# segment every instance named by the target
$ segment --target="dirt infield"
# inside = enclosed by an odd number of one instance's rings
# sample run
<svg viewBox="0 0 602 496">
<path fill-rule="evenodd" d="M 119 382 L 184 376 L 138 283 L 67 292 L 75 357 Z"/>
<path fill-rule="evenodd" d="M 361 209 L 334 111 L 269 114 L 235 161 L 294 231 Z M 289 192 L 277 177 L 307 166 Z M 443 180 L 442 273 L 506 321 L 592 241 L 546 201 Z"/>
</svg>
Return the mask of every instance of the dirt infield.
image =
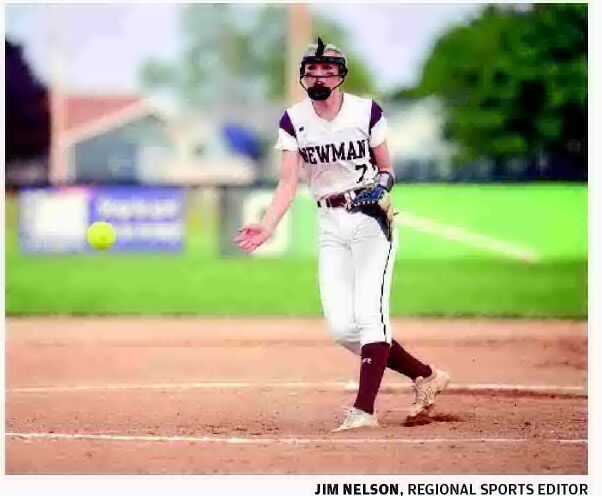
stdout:
<svg viewBox="0 0 602 496">
<path fill-rule="evenodd" d="M 412 398 L 408 380 L 388 370 L 376 406 L 382 428 L 331 434 L 342 418 L 342 407 L 352 404 L 359 363 L 354 356 L 330 342 L 322 319 L 133 318 L 8 318 L 6 334 L 6 472 L 12 474 L 259 473 L 431 473 L 542 473 L 587 474 L 586 323 L 565 321 L 413 320 L 394 320 L 394 336 L 421 358 L 449 370 L 454 385 L 440 399 L 430 422 L 404 426 L 403 413 Z"/>
</svg>

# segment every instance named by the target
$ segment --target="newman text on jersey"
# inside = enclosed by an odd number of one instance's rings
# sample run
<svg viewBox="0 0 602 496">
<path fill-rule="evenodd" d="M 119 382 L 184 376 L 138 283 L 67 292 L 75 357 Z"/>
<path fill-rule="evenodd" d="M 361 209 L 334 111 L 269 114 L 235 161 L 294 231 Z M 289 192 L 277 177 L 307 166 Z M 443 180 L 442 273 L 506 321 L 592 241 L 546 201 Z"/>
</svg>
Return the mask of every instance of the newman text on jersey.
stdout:
<svg viewBox="0 0 602 496">
<path fill-rule="evenodd" d="M 299 152 L 306 163 L 317 164 L 317 159 L 322 163 L 336 162 L 342 160 L 353 160 L 367 157 L 368 140 L 356 140 L 354 141 L 342 142 L 337 146 L 333 144 L 328 144 L 317 146 L 309 146 L 299 149 Z"/>
</svg>

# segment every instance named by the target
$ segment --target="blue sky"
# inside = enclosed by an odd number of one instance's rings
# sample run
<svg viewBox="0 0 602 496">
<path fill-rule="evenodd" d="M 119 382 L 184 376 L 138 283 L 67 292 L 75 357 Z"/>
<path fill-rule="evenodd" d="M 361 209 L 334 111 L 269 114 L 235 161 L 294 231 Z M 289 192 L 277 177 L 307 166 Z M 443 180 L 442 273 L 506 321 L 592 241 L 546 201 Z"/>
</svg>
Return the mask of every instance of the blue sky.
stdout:
<svg viewBox="0 0 602 496">
<path fill-rule="evenodd" d="M 73 5 L 41 4 L 14 4 L 6 6 L 6 30 L 8 37 L 23 44 L 26 55 L 36 73 L 47 82 L 52 66 L 51 52 L 53 25 L 60 34 L 64 63 L 66 84 L 69 90 L 78 92 L 108 90 L 125 92 L 135 91 L 138 86 L 138 69 L 141 63 L 150 57 L 171 58 L 178 52 L 178 18 L 180 6 L 172 4 L 86 4 Z M 340 23 L 354 42 L 353 50 L 364 59 L 374 74 L 379 88 L 384 90 L 401 85 L 410 85 L 416 82 L 423 61 L 438 36 L 452 25 L 466 22 L 483 8 L 483 4 L 316 4 L 311 7 L 316 12 Z"/>
</svg>

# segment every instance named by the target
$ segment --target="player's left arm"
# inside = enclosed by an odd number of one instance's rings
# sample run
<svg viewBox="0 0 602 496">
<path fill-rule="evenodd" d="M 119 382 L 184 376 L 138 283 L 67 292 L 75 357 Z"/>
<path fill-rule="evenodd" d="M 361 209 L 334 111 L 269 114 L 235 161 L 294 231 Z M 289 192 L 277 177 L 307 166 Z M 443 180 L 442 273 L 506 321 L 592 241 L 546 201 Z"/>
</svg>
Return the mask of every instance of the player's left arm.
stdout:
<svg viewBox="0 0 602 496">
<path fill-rule="evenodd" d="M 377 185 L 381 184 L 388 193 L 391 189 L 394 182 L 394 176 L 392 164 L 387 144 L 387 138 L 389 131 L 387 120 L 381 107 L 376 101 L 372 100 L 370 113 L 369 132 L 369 143 L 378 171 L 375 179 Z"/>
<path fill-rule="evenodd" d="M 389 217 L 393 215 L 391 203 L 389 194 L 395 183 L 392 163 L 388 149 L 386 140 L 384 140 L 377 146 L 372 148 L 373 156 L 378 171 L 374 179 L 374 186 L 358 198 L 358 203 L 370 204 L 371 203 L 377 204 L 386 212 Z"/>
<path fill-rule="evenodd" d="M 372 148 L 372 150 L 376 166 L 379 172 L 384 172 L 388 173 L 393 176 L 393 168 L 386 140 L 377 146 Z"/>
</svg>

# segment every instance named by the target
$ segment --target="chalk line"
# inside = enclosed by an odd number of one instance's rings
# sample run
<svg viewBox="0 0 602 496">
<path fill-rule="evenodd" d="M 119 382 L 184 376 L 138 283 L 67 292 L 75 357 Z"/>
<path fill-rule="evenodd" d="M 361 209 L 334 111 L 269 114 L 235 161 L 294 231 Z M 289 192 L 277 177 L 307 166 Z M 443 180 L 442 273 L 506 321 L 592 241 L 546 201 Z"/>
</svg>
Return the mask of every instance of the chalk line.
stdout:
<svg viewBox="0 0 602 496">
<path fill-rule="evenodd" d="M 54 433 L 36 432 L 23 433 L 19 432 L 6 432 L 5 437 L 27 440 L 85 440 L 137 442 L 184 443 L 208 444 L 285 445 L 308 444 L 405 444 L 413 445 L 420 444 L 457 444 L 480 443 L 512 444 L 525 443 L 532 441 L 540 441 L 563 444 L 585 444 L 589 441 L 585 439 L 489 438 L 427 438 L 421 439 L 399 438 L 342 438 L 335 434 L 330 437 L 309 438 L 297 437 L 270 438 L 262 437 L 231 437 L 209 436 L 169 436 L 147 435 L 111 434 Z"/>
<path fill-rule="evenodd" d="M 7 393 L 19 394 L 85 392 L 119 391 L 138 390 L 208 390 L 253 389 L 264 390 L 287 389 L 312 389 L 316 391 L 330 390 L 339 391 L 356 391 L 359 383 L 353 381 L 313 382 L 293 381 L 295 382 L 197 382 L 175 383 L 130 383 L 55 385 L 7 388 Z M 578 386 L 481 383 L 451 383 L 445 393 L 487 393 L 491 392 L 544 395 L 553 394 L 571 396 L 587 396 L 587 388 Z M 411 392 L 413 388 L 409 381 L 405 383 L 395 383 L 383 384 L 380 392 Z"/>
<path fill-rule="evenodd" d="M 458 226 L 442 223 L 426 217 L 416 215 L 406 211 L 401 211 L 397 219 L 398 224 L 412 228 L 425 233 L 441 237 L 447 240 L 467 245 L 472 247 L 502 255 L 508 258 L 516 259 L 527 262 L 534 263 L 541 261 L 541 255 L 535 250 L 513 243 L 502 240 L 486 235 L 474 232 Z"/>
</svg>

